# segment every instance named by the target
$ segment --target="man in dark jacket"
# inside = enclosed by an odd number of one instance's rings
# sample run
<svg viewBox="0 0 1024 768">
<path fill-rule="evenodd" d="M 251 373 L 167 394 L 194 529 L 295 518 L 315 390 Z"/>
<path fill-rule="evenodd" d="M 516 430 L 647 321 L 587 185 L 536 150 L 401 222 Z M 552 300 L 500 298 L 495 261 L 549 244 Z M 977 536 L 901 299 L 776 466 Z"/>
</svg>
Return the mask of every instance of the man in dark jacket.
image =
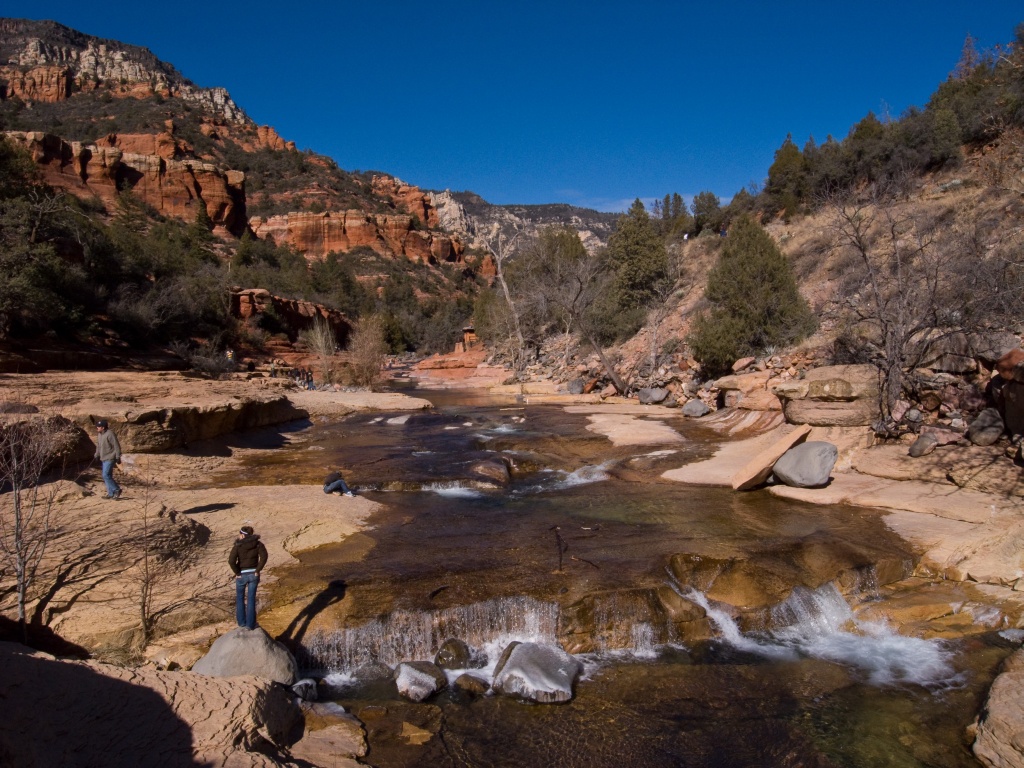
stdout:
<svg viewBox="0 0 1024 768">
<path fill-rule="evenodd" d="M 327 476 L 324 481 L 323 490 L 325 494 L 345 495 L 351 497 L 355 495 L 345 482 L 340 472 L 334 471 Z"/>
<path fill-rule="evenodd" d="M 256 626 L 256 592 L 261 572 L 266 563 L 268 555 L 265 546 L 251 526 L 246 525 L 241 528 L 229 555 L 228 562 L 236 578 L 236 618 L 238 626 L 253 630 Z"/>
<path fill-rule="evenodd" d="M 121 458 L 121 449 L 117 437 L 110 429 L 107 421 L 102 419 L 96 422 L 97 434 L 95 458 L 101 462 L 103 479 L 107 492 L 106 498 L 119 499 L 123 491 L 113 477 L 113 469 L 116 464 L 120 464 Z"/>
</svg>

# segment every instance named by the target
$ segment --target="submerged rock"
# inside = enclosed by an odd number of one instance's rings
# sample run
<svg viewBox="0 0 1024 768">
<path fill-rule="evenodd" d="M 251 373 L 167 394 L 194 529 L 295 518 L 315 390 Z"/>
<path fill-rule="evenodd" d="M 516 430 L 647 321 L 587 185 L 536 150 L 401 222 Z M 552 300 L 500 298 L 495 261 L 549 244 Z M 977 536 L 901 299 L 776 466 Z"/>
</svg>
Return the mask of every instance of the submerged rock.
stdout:
<svg viewBox="0 0 1024 768">
<path fill-rule="evenodd" d="M 434 663 L 442 669 L 457 669 L 480 668 L 486 666 L 487 660 L 486 656 L 474 650 L 464 641 L 460 639 L 447 639 L 435 656 Z"/>
<path fill-rule="evenodd" d="M 403 696 L 413 701 L 421 702 L 447 686 L 447 679 L 443 671 L 437 665 L 427 661 L 401 662 L 396 668 L 394 675 L 398 691 Z"/>
<path fill-rule="evenodd" d="M 510 696 L 540 703 L 556 703 L 570 701 L 573 697 L 575 684 L 582 670 L 582 665 L 577 659 L 556 646 L 533 643 L 512 642 L 505 650 L 496 667 L 493 685 L 495 691 Z"/>
<path fill-rule="evenodd" d="M 208 653 L 193 666 L 193 672 L 215 677 L 232 677 L 250 675 L 266 678 L 290 686 L 295 682 L 298 676 L 298 667 L 295 659 L 284 645 L 274 640 L 261 628 L 251 629 L 239 628 L 223 635 L 215 641 Z"/>
<path fill-rule="evenodd" d="M 484 679 L 476 675 L 469 673 L 464 673 L 454 680 L 453 687 L 459 691 L 474 696 L 480 696 L 486 694 L 490 688 L 490 684 Z"/>
</svg>

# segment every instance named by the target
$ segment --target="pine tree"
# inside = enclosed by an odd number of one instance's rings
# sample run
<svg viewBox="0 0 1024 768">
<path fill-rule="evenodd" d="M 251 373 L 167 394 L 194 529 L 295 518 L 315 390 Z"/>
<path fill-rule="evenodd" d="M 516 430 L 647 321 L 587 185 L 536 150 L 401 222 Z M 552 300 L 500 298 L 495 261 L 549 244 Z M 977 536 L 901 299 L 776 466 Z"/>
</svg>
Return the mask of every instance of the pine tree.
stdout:
<svg viewBox="0 0 1024 768">
<path fill-rule="evenodd" d="M 713 376 L 727 371 L 737 358 L 763 351 L 768 347 L 790 345 L 814 331 L 816 321 L 808 305 L 800 294 L 788 260 L 764 229 L 748 214 L 734 221 L 716 264 L 709 273 L 705 296 L 711 306 L 710 313 L 698 317 L 689 342 L 705 374 Z"/>
</svg>

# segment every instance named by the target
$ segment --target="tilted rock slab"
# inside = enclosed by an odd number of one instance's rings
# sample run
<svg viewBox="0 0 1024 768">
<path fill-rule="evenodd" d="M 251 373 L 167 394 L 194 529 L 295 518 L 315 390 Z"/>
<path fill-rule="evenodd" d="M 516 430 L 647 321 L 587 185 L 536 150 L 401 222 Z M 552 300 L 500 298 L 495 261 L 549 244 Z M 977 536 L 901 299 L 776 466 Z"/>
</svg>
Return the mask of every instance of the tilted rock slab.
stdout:
<svg viewBox="0 0 1024 768">
<path fill-rule="evenodd" d="M 809 425 L 800 425 L 777 440 L 768 447 L 753 457 L 750 461 L 734 474 L 731 480 L 731 485 L 734 490 L 747 490 L 763 484 L 771 474 L 774 464 L 788 451 L 805 440 L 812 429 Z"/>
<path fill-rule="evenodd" d="M 260 627 L 253 630 L 241 628 L 228 632 L 216 640 L 208 653 L 193 666 L 192 672 L 217 677 L 258 676 L 290 686 L 298 679 L 298 667 L 295 659 L 284 645 L 274 640 Z"/>
<path fill-rule="evenodd" d="M 268 756 L 301 734 L 301 711 L 285 690 L 266 680 L 253 678 L 217 679 L 186 672 L 164 672 L 149 668 L 128 669 L 91 661 L 62 661 L 14 643 L 0 643 L 0 667 L 3 671 L 4 728 L 0 729 L 0 763 L 27 768 L 52 768 L 56 766 L 136 766 L 147 765 L 274 766 L 291 764 Z"/>
<path fill-rule="evenodd" d="M 496 667 L 492 689 L 503 694 L 540 703 L 557 703 L 569 701 L 573 698 L 575 684 L 582 670 L 582 664 L 575 658 L 556 646 L 533 643 L 512 642 L 505 650 Z"/>
</svg>

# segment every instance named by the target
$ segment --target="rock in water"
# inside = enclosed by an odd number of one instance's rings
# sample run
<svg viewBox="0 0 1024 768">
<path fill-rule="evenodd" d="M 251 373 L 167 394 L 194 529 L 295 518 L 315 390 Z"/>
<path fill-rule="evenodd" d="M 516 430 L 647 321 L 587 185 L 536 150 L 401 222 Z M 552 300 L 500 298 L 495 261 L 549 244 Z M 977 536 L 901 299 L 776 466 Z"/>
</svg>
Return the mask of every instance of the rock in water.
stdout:
<svg viewBox="0 0 1024 768">
<path fill-rule="evenodd" d="M 399 694 L 413 701 L 420 702 L 447 686 L 447 679 L 443 671 L 437 665 L 427 661 L 401 662 L 395 669 L 394 676 Z"/>
<path fill-rule="evenodd" d="M 838 458 L 838 448 L 831 443 L 820 441 L 811 441 L 796 446 L 790 449 L 774 464 L 772 471 L 777 481 L 792 487 L 814 488 L 827 485 L 833 468 Z"/>
<path fill-rule="evenodd" d="M 574 694 L 574 686 L 583 666 L 576 658 L 555 646 L 532 643 L 513 642 L 505 650 L 496 667 L 493 685 L 494 690 L 506 695 L 541 703 L 554 703 L 570 701 Z"/>
<path fill-rule="evenodd" d="M 239 628 L 223 635 L 215 641 L 208 653 L 192 667 L 193 672 L 216 677 L 231 677 L 252 675 L 272 680 L 290 686 L 297 680 L 298 666 L 293 656 L 284 645 L 274 640 L 260 627 L 253 630 Z"/>
<path fill-rule="evenodd" d="M 485 655 L 474 651 L 465 641 L 455 638 L 449 638 L 441 647 L 435 656 L 434 663 L 443 669 L 458 669 L 481 668 L 486 666 L 487 660 Z"/>
</svg>

